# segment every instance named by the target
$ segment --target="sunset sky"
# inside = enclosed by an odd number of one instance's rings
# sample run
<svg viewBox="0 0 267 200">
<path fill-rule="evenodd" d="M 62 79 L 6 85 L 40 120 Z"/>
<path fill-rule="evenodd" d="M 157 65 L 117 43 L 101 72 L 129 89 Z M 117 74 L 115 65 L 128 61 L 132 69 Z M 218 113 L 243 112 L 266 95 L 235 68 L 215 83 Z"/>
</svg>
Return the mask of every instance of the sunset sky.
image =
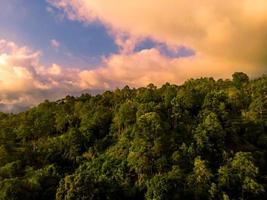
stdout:
<svg viewBox="0 0 267 200">
<path fill-rule="evenodd" d="M 0 0 L 0 111 L 18 111 L 37 104 L 45 99 L 54 100 L 61 98 L 69 94 L 76 95 L 88 90 L 101 90 L 112 89 L 126 85 L 133 87 L 145 86 L 151 83 L 158 85 L 168 82 L 179 84 L 190 78 L 195 78 L 205 76 L 217 78 L 230 78 L 232 73 L 236 71 L 242 71 L 254 78 L 267 72 L 267 0 L 261 0 L 128 0 Z"/>
</svg>

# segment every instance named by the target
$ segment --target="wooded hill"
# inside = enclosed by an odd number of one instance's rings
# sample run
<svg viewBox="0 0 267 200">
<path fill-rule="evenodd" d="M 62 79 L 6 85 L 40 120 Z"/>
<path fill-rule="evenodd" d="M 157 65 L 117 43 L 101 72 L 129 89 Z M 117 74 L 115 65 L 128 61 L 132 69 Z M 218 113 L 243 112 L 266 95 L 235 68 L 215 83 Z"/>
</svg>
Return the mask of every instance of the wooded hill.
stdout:
<svg viewBox="0 0 267 200">
<path fill-rule="evenodd" d="M 216 200 L 267 199 L 267 75 L 251 81 L 246 74 L 240 72 L 233 74 L 233 80 L 215 80 L 211 78 L 190 79 L 183 84 L 178 86 L 167 83 L 158 88 L 151 84 L 146 87 L 131 90 L 128 86 L 112 91 L 107 91 L 100 95 L 83 94 L 79 97 L 73 97 L 69 96 L 56 102 L 47 101 L 25 112 L 17 114 L 0 113 L 0 200 L 29 200 L 33 199 L 44 200 L 54 199 L 61 200 L 96 200 L 145 199 L 149 200 L 178 199 L 196 200 L 207 199 Z"/>
</svg>

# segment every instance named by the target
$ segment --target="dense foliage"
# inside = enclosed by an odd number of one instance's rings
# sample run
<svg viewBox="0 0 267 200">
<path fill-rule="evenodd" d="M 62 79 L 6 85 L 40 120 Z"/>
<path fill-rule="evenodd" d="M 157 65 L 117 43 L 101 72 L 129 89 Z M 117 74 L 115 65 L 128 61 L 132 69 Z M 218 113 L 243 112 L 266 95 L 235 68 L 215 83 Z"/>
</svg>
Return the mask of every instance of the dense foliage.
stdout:
<svg viewBox="0 0 267 200">
<path fill-rule="evenodd" d="M 247 75 L 243 73 L 235 73 L 232 80 L 215 80 L 211 78 L 192 79 L 179 86 L 166 83 L 160 89 L 151 84 L 146 87 L 135 89 L 131 89 L 127 86 L 122 89 L 117 89 L 112 92 L 108 91 L 100 95 L 93 96 L 86 94 L 76 98 L 68 96 L 56 102 L 46 101 L 38 106 L 18 114 L 0 114 L 0 200 L 17 200 L 30 199 L 47 200 L 51 199 L 64 200 L 81 200 L 94 199 L 98 200 L 141 199 L 153 200 L 172 199 L 209 199 L 213 200 L 244 199 L 267 199 L 267 76 L 250 81 Z"/>
</svg>

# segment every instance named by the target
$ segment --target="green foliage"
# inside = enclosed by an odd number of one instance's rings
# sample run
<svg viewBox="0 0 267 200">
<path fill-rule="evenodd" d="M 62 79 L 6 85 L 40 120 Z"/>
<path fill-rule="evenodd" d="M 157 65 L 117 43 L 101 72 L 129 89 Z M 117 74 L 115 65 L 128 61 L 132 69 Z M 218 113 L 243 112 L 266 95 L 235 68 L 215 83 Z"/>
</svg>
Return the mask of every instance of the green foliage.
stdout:
<svg viewBox="0 0 267 200">
<path fill-rule="evenodd" d="M 259 169 L 256 167 L 252 161 L 252 157 L 251 153 L 239 152 L 237 152 L 232 159 L 229 159 L 225 166 L 220 167 L 218 171 L 219 175 L 219 185 L 222 189 L 223 190 L 229 192 L 227 193 L 232 193 L 232 196 L 236 196 L 236 197 L 240 196 L 244 199 L 244 196 L 248 196 L 256 198 L 259 194 L 264 192 L 264 188 L 263 185 L 259 184 L 257 181 L 257 177 L 259 173 Z"/>
<path fill-rule="evenodd" d="M 202 159 L 200 157 L 196 157 L 194 161 L 193 173 L 188 176 L 188 183 L 190 187 L 193 187 L 192 190 L 193 188 L 192 192 L 195 193 L 195 196 L 200 196 L 205 197 L 206 194 L 207 196 L 207 192 L 210 187 L 211 180 L 212 178 L 212 174 L 208 168 L 204 160 L 200 160 Z"/>
<path fill-rule="evenodd" d="M 147 191 L 145 195 L 146 199 L 149 200 L 159 200 L 168 199 L 168 194 L 170 186 L 166 177 L 162 176 L 154 176 L 153 178 L 148 181 L 147 186 Z"/>
<path fill-rule="evenodd" d="M 53 102 L 47 101 L 27 111 L 16 114 L 10 114 L 0 113 L 0 200 L 48 200 L 52 199 L 63 200 L 103 200 L 137 199 L 158 200 L 168 199 L 223 200 L 267 199 L 267 77 L 263 76 L 251 81 L 246 74 L 239 72 L 233 75 L 233 80 L 221 80 L 216 81 L 212 78 L 190 79 L 182 85 L 178 86 L 167 83 L 159 88 L 152 84 L 142 88 L 132 89 L 127 86 L 121 89 L 117 89 L 93 96 L 85 93 L 79 97 L 68 96 L 64 99 Z"/>
<path fill-rule="evenodd" d="M 249 78 L 245 73 L 241 72 L 237 72 L 232 75 L 233 79 L 233 82 L 235 86 L 239 88 L 243 86 L 243 84 L 245 84 L 249 82 Z"/>
</svg>

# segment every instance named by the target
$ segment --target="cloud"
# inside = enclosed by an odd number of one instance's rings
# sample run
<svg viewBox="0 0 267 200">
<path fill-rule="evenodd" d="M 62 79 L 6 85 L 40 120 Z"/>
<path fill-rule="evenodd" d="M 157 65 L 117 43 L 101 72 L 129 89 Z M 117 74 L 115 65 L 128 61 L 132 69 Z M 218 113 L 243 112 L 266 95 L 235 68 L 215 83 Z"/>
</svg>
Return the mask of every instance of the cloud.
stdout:
<svg viewBox="0 0 267 200">
<path fill-rule="evenodd" d="M 227 63 L 226 67 L 218 60 L 214 60 L 200 55 L 196 57 L 183 57 L 173 58 L 162 55 L 160 49 L 154 48 L 141 50 L 141 51 L 129 54 L 115 54 L 105 59 L 99 68 L 92 70 L 84 70 L 79 72 L 80 81 L 79 85 L 83 88 L 103 88 L 107 89 L 124 86 L 126 84 L 135 87 L 145 86 L 151 83 L 158 85 L 168 82 L 180 84 L 181 83 L 190 77 L 213 76 L 216 78 L 229 77 L 234 66 L 230 63 Z M 198 63 L 196 68 L 196 63 Z"/>
<path fill-rule="evenodd" d="M 50 43 L 53 48 L 58 49 L 60 46 L 60 42 L 55 39 L 52 39 L 50 42 Z"/>
<path fill-rule="evenodd" d="M 52 6 L 62 9 L 65 15 L 72 20 L 78 20 L 84 23 L 91 23 L 97 21 L 103 23 L 119 48 L 119 52 L 103 58 L 102 62 L 94 69 L 79 68 L 77 65 L 70 68 L 65 68 L 56 64 L 49 66 L 43 66 L 39 60 L 42 52 L 34 52 L 26 47 L 21 47 L 11 41 L 0 40 L 0 110 L 7 111 L 14 111 L 37 104 L 45 99 L 55 100 L 70 94 L 77 94 L 88 89 L 111 89 L 128 85 L 132 87 L 144 86 L 150 83 L 158 85 L 168 82 L 179 84 L 191 77 L 210 76 L 217 78 L 229 78 L 234 71 L 243 71 L 253 76 L 266 73 L 267 57 L 267 1 L 263 0 L 247 0 L 233 1 L 207 0 L 203 1 L 191 0 L 148 0 L 144 1 L 138 0 L 133 1 L 113 0 L 108 1 L 100 0 L 48 0 Z M 145 49 L 137 49 L 138 44 L 147 39 L 149 39 L 160 45 Z M 51 40 L 51 45 L 57 48 L 61 45 L 55 40 Z M 178 56 L 181 52 L 188 56 Z"/>
<path fill-rule="evenodd" d="M 76 78 L 80 70 L 63 68 L 55 64 L 49 67 L 42 66 L 39 61 L 39 58 L 42 52 L 34 52 L 26 47 L 20 47 L 16 44 L 12 42 L 4 40 L 0 40 L 0 109 L 4 111 L 16 111 L 16 108 L 27 107 L 34 105 L 46 99 L 54 100 L 75 92 L 79 87 L 76 82 Z"/>
<path fill-rule="evenodd" d="M 213 60 L 212 63 L 217 63 L 215 69 L 211 68 L 210 60 L 200 56 L 196 58 L 194 57 L 182 57 L 174 58 L 163 55 L 160 50 L 156 48 L 146 49 L 136 52 L 114 54 L 108 57 L 103 58 L 102 64 L 92 70 L 80 69 L 75 66 L 71 68 L 65 68 L 55 64 L 51 66 L 43 66 L 39 61 L 42 52 L 34 52 L 26 47 L 21 47 L 12 42 L 0 39 L 0 110 L 5 111 L 17 111 L 37 104 L 46 99 L 53 100 L 60 99 L 67 95 L 79 94 L 87 90 L 94 90 L 113 89 L 117 87 L 121 87 L 126 84 L 132 87 L 137 87 L 146 85 L 152 83 L 159 85 L 165 83 L 166 81 L 174 83 L 180 83 L 190 77 L 215 75 L 217 77 L 228 76 L 228 73 L 233 66 L 229 65 L 229 69 L 226 75 L 223 70 L 219 61 Z M 196 62 L 198 62 L 198 68 L 194 67 Z"/>
<path fill-rule="evenodd" d="M 241 0 L 237 1 L 227 0 L 223 1 L 219 0 L 206 0 L 202 1 L 194 0 L 137 0 L 133 1 L 115 0 L 106 1 L 102 0 L 47 0 L 54 6 L 63 10 L 70 20 L 79 20 L 85 23 L 90 23 L 96 21 L 103 23 L 113 33 L 115 39 L 118 40 L 118 33 L 127 33 L 130 38 L 140 38 L 149 37 L 169 45 L 181 45 L 194 49 L 197 54 L 205 55 L 205 58 L 218 59 L 225 64 L 229 63 L 233 64 L 241 70 L 243 69 L 258 74 L 266 71 L 267 57 L 267 53 L 266 49 L 267 43 L 267 0 Z M 133 43 L 129 42 L 132 47 Z M 225 70 L 229 68 L 226 66 Z"/>
</svg>

